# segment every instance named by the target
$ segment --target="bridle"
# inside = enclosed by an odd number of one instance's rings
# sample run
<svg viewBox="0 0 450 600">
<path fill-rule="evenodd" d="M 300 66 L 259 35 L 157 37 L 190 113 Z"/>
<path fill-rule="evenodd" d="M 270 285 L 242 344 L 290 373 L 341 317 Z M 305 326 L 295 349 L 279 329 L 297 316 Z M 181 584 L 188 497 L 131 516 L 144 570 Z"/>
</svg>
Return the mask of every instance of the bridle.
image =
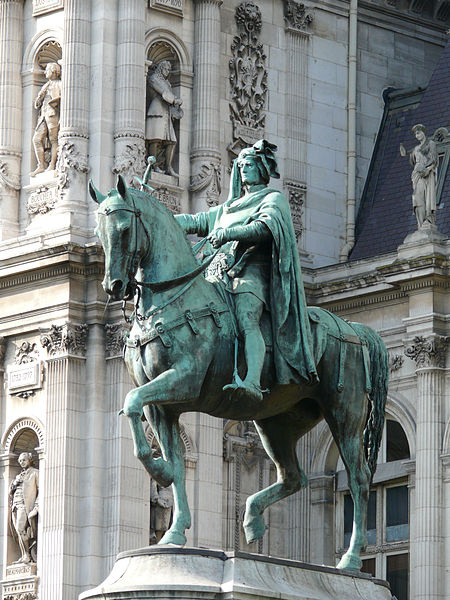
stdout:
<svg viewBox="0 0 450 600">
<path fill-rule="evenodd" d="M 220 250 L 220 247 L 216 251 L 193 270 L 180 276 L 161 281 L 151 281 L 145 282 L 136 280 L 134 276 L 139 265 L 138 238 L 138 224 L 140 223 L 144 231 L 147 242 L 147 248 L 143 256 L 147 254 L 150 243 L 150 236 L 146 226 L 142 219 L 142 211 L 136 207 L 134 199 L 132 194 L 130 194 L 133 204 L 133 208 L 123 205 L 113 208 L 106 207 L 101 214 L 108 216 L 116 212 L 122 211 L 131 213 L 134 217 L 134 225 L 133 229 L 134 243 L 134 251 L 126 250 L 127 254 L 131 257 L 130 267 L 128 271 L 129 280 L 127 285 L 128 293 L 123 299 L 122 304 L 122 310 L 123 316 L 126 322 L 131 324 L 135 318 L 140 321 L 146 320 L 163 309 L 184 294 L 194 282 L 197 277 L 206 270 Z M 140 288 L 148 288 L 153 293 L 163 292 L 173 288 L 178 287 L 184 284 L 178 291 L 161 305 L 148 313 L 144 314 L 139 313 L 138 307 L 142 292 Z M 128 317 L 126 314 L 126 302 L 136 295 L 133 313 Z M 198 253 L 208 238 L 204 238 L 193 247 L 194 255 Z"/>
</svg>

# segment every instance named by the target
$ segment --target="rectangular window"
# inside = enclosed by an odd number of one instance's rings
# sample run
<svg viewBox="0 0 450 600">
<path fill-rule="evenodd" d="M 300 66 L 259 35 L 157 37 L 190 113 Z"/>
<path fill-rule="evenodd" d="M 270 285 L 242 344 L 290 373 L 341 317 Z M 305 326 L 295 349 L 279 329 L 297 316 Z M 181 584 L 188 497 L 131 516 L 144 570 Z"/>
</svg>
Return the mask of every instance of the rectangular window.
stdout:
<svg viewBox="0 0 450 600">
<path fill-rule="evenodd" d="M 390 585 L 392 594 L 394 596 L 399 600 L 408 600 L 408 554 L 400 554 L 398 555 L 391 555 L 387 556 L 387 574 L 386 578 Z"/>
<path fill-rule="evenodd" d="M 391 542 L 408 539 L 409 535 L 408 516 L 408 486 L 403 486 L 391 487 L 386 489 L 386 541 Z"/>
<path fill-rule="evenodd" d="M 368 544 L 372 545 L 376 545 L 376 491 L 371 491 L 369 495 L 369 499 L 367 513 L 367 530 Z M 353 525 L 353 501 L 349 493 L 344 496 L 344 547 L 348 548 L 350 541 Z"/>
<path fill-rule="evenodd" d="M 370 559 L 366 559 L 362 560 L 362 563 L 361 572 L 369 574 L 375 577 L 376 569 L 376 559 L 374 558 L 368 558 Z"/>
</svg>

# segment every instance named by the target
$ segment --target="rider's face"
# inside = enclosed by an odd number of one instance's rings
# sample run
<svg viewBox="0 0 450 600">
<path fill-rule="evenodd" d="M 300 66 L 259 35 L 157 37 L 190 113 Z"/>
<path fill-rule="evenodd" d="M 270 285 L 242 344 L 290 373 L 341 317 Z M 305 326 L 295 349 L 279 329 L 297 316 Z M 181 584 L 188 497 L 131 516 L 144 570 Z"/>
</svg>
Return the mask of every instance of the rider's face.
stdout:
<svg viewBox="0 0 450 600">
<path fill-rule="evenodd" d="M 262 176 L 256 161 L 250 157 L 245 157 L 239 161 L 238 165 L 240 170 L 241 178 L 243 184 L 251 185 L 255 185 L 263 183 Z"/>
</svg>

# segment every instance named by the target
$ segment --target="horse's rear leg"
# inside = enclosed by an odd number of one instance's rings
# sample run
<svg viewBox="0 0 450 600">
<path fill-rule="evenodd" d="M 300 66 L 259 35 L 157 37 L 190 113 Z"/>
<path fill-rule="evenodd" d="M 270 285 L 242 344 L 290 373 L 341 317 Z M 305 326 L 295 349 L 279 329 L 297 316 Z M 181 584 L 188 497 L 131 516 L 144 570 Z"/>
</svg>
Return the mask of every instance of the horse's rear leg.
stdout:
<svg viewBox="0 0 450 600">
<path fill-rule="evenodd" d="M 344 430 L 340 431 L 338 436 L 334 436 L 347 471 L 349 487 L 354 506 L 353 527 L 349 548 L 337 566 L 342 569 L 360 570 L 362 564 L 360 553 L 367 546 L 367 509 L 371 476 L 365 455 L 363 440 L 363 430 L 361 422 L 357 424 L 348 419 Z"/>
<path fill-rule="evenodd" d="M 300 422 L 295 414 L 289 413 L 254 422 L 256 426 L 265 450 L 276 466 L 277 472 L 277 482 L 263 490 L 254 494 L 247 499 L 244 521 L 244 530 L 248 544 L 262 537 L 266 529 L 262 514 L 268 506 L 294 493 L 307 485 L 307 479 L 299 465 L 296 453 L 296 442 L 301 435 L 310 429 L 317 421 L 317 417 L 310 420 L 304 417 Z"/>
</svg>

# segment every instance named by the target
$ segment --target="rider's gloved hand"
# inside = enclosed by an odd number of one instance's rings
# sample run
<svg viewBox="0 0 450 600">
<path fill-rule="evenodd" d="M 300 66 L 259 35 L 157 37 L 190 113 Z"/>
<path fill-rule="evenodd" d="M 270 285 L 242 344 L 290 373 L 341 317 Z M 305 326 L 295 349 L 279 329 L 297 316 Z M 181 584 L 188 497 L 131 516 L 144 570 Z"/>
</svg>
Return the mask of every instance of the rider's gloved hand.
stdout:
<svg viewBox="0 0 450 600">
<path fill-rule="evenodd" d="M 226 234 L 226 230 L 222 228 L 218 228 L 214 230 L 208 235 L 208 240 L 214 248 L 218 248 L 228 241 Z"/>
</svg>

